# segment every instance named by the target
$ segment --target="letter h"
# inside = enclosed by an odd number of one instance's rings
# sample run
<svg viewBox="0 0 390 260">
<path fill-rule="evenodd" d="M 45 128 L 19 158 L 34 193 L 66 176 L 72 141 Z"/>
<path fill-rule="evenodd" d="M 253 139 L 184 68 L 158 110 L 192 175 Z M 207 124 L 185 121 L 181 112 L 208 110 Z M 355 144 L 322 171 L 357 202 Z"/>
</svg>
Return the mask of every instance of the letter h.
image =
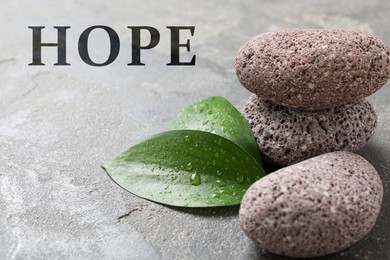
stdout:
<svg viewBox="0 0 390 260">
<path fill-rule="evenodd" d="M 54 26 L 57 30 L 57 39 L 58 37 L 57 43 L 42 43 L 41 34 L 42 29 L 46 27 L 42 26 L 29 26 L 28 28 L 32 29 L 33 31 L 32 52 L 33 50 L 32 57 L 32 62 L 27 65 L 45 65 L 41 60 L 41 51 L 42 47 L 57 47 L 57 62 L 53 65 L 71 65 L 66 62 L 66 30 L 71 26 Z"/>
</svg>

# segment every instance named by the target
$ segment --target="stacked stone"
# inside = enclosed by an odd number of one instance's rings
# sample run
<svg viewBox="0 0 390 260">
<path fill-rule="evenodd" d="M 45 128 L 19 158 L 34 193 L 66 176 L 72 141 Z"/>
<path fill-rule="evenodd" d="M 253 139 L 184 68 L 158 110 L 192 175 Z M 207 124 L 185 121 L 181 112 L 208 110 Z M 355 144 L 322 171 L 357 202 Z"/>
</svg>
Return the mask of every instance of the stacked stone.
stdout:
<svg viewBox="0 0 390 260">
<path fill-rule="evenodd" d="M 236 73 L 240 82 L 245 88 L 254 93 L 244 107 L 243 114 L 249 122 L 259 147 L 266 162 L 278 165 L 290 165 L 317 155 L 334 151 L 355 151 L 365 145 L 372 136 L 377 124 L 377 116 L 372 105 L 365 98 L 380 89 L 390 77 L 390 51 L 383 42 L 369 34 L 344 30 L 298 29 L 292 29 L 261 34 L 251 39 L 240 48 L 236 58 Z"/>
</svg>

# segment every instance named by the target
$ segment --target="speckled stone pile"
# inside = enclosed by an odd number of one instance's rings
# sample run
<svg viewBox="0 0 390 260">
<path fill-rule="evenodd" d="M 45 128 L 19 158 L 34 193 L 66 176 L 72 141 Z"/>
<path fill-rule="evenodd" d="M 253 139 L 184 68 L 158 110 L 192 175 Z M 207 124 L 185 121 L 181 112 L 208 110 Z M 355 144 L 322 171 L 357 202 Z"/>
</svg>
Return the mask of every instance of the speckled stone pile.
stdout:
<svg viewBox="0 0 390 260">
<path fill-rule="evenodd" d="M 278 165 L 290 165 L 317 155 L 338 150 L 355 151 L 365 145 L 374 133 L 377 121 L 377 116 L 371 104 L 364 99 L 382 87 L 390 77 L 390 52 L 384 43 L 375 37 L 363 33 L 344 30 L 293 29 L 261 34 L 251 39 L 240 48 L 236 58 L 236 73 L 241 84 L 254 94 L 244 107 L 243 114 L 249 122 L 265 161 Z"/>
<path fill-rule="evenodd" d="M 377 116 L 372 105 L 365 98 L 381 88 L 390 77 L 390 50 L 379 40 L 367 34 L 342 30 L 286 30 L 278 32 L 267 33 L 254 37 L 241 47 L 236 59 L 236 73 L 242 85 L 253 93 L 242 111 L 249 122 L 265 161 L 280 165 L 291 165 L 268 175 L 254 183 L 244 195 L 240 209 L 240 223 L 246 235 L 267 251 L 291 257 L 315 257 L 334 253 L 349 247 L 365 236 L 374 225 L 379 214 L 383 197 L 383 186 L 380 178 L 374 167 L 362 157 L 351 152 L 365 145 L 372 136 L 377 124 Z"/>
</svg>

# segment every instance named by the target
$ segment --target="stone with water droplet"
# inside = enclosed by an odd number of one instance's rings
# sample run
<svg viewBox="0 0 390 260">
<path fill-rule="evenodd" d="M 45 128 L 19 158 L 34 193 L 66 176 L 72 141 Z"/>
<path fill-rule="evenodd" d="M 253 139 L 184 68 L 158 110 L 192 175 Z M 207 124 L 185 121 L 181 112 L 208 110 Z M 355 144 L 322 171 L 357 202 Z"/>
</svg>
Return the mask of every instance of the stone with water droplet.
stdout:
<svg viewBox="0 0 390 260">
<path fill-rule="evenodd" d="M 190 184 L 196 186 L 200 185 L 201 183 L 201 178 L 199 174 L 197 173 L 193 173 L 190 178 Z"/>
</svg>

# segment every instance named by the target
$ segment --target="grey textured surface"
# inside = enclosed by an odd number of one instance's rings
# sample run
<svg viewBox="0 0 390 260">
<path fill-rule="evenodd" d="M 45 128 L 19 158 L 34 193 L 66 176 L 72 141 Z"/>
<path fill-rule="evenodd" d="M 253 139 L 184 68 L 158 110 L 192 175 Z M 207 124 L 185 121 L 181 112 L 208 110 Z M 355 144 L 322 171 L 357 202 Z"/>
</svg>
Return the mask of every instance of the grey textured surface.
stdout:
<svg viewBox="0 0 390 260">
<path fill-rule="evenodd" d="M 356 154 L 343 151 L 339 151 L 321 155 L 281 169 L 260 179 L 249 188 L 243 198 L 239 213 L 240 222 L 246 234 L 263 248 L 271 252 L 293 257 L 312 257 L 325 255 L 338 252 L 351 246 L 367 234 L 375 224 L 380 210 L 383 196 L 383 186 L 377 171 L 367 160 Z"/>
<path fill-rule="evenodd" d="M 110 180 L 99 165 L 149 135 L 168 129 L 175 114 L 188 103 L 213 95 L 223 95 L 240 109 L 250 95 L 239 83 L 235 75 L 234 60 L 238 48 L 251 37 L 263 32 L 292 27 L 329 28 L 337 27 L 364 31 L 375 35 L 390 46 L 390 30 L 387 25 L 390 17 L 390 2 L 382 0 L 269 1 L 240 1 L 138 1 L 66 0 L 58 2 L 46 1 L 0 1 L 0 47 L 1 88 L 0 129 L 1 154 L 0 159 L 0 258 L 5 259 L 283 259 L 262 251 L 245 236 L 238 222 L 238 208 L 188 210 L 165 207 L 138 198 L 123 190 Z M 377 225 L 368 236 L 352 248 L 325 259 L 390 259 L 390 235 L 389 181 L 390 157 L 390 89 L 388 84 L 370 98 L 378 114 L 378 129 L 372 140 L 359 152 L 376 167 L 383 181 L 385 197 Z M 116 61 L 107 67 L 97 68 L 88 66 L 81 61 L 77 52 L 78 37 L 85 28 L 99 24 L 110 26 L 116 30 L 121 40 L 121 51 Z M 44 49 L 43 57 L 46 67 L 28 67 L 31 60 L 31 25 L 46 25 L 43 35 L 44 41 L 56 41 L 54 25 L 71 25 L 68 34 L 68 61 L 73 65 L 66 67 L 52 67 L 56 57 L 55 49 Z M 195 34 L 191 39 L 191 53 L 182 59 L 197 55 L 196 67 L 168 67 L 170 37 L 167 25 L 196 25 Z M 149 25 L 158 28 L 161 34 L 160 44 L 154 49 L 141 53 L 145 67 L 127 67 L 131 54 L 129 25 Z M 108 46 L 106 36 L 97 32 L 91 38 L 91 54 L 97 61 L 106 59 Z"/>
</svg>

